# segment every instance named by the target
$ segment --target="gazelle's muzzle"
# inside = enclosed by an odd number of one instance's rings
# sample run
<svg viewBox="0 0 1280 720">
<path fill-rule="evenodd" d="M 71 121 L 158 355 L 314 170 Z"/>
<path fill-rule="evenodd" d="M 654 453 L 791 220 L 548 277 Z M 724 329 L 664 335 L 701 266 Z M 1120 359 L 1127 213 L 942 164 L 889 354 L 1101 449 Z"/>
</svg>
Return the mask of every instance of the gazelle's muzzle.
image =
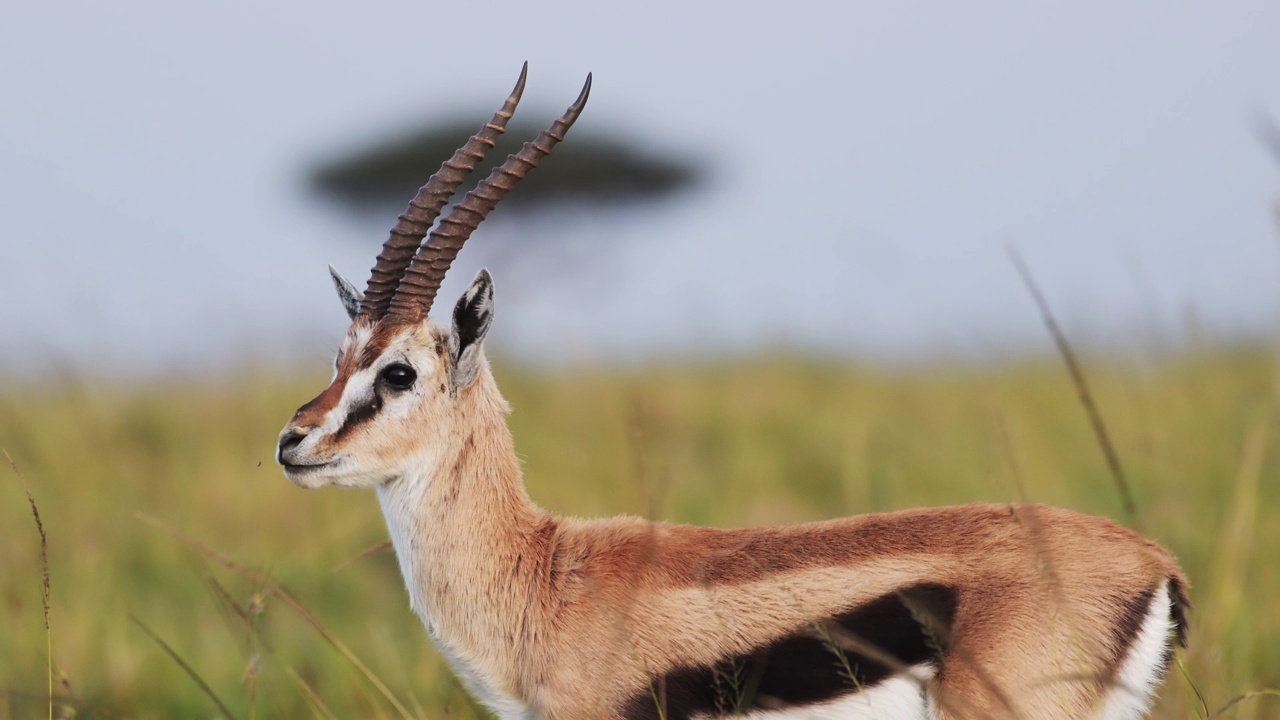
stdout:
<svg viewBox="0 0 1280 720">
<path fill-rule="evenodd" d="M 298 448 L 306 437 L 305 433 L 286 427 L 279 437 L 276 454 L 276 459 L 278 463 L 286 467 L 299 465 L 299 457 Z"/>
</svg>

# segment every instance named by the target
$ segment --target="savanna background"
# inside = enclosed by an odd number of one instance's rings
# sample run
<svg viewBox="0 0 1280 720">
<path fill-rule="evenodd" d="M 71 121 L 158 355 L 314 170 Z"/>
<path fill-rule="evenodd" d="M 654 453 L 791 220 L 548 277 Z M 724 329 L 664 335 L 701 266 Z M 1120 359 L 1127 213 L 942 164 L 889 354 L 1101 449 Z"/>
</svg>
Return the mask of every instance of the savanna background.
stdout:
<svg viewBox="0 0 1280 720">
<path fill-rule="evenodd" d="M 1276 131 L 1279 8 L 1261 1 L 1178 9 L 1155 2 L 1037 7 L 988 1 L 953 7 L 778 5 L 605 7 L 386 3 L 360 8 L 229 3 L 203 10 L 142 1 L 121 9 L 80 2 L 0 8 L 0 288 L 0 595 L 0 717 L 481 717 L 413 618 L 371 494 L 293 488 L 273 463 L 274 437 L 295 408 L 321 390 L 345 322 L 324 264 L 361 283 L 394 216 L 446 153 L 499 105 L 526 59 L 530 84 L 510 135 L 523 139 L 564 109 L 588 70 L 596 76 L 591 102 L 567 141 L 474 236 L 441 292 L 448 303 L 482 264 L 496 274 L 498 315 L 488 344 L 533 498 L 559 513 L 622 513 L 721 526 L 801 521 L 926 504 L 1037 500 L 1110 516 L 1170 546 L 1193 580 L 1191 642 L 1164 687 L 1156 717 L 1280 718 L 1280 465 L 1276 434 L 1280 299 L 1280 135 Z M 1068 364 L 1008 250 L 1024 260 L 1076 357 Z"/>
</svg>

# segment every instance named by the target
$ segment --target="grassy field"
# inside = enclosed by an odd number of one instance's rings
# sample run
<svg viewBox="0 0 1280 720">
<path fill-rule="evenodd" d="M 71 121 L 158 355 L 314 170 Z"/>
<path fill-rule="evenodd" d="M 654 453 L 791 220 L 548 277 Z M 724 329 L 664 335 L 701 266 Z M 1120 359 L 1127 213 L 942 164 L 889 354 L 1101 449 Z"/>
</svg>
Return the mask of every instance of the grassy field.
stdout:
<svg viewBox="0 0 1280 720">
<path fill-rule="evenodd" d="M 1033 499 L 1120 518 L 1173 548 L 1194 582 L 1191 648 L 1180 657 L 1205 704 L 1176 669 L 1162 693 L 1159 718 L 1201 718 L 1241 693 L 1280 685 L 1280 457 L 1275 449 L 1276 363 L 1272 350 L 1206 348 L 1166 360 L 1089 358 L 1086 368 L 1136 498 L 1138 514 L 1129 520 L 1071 383 L 1055 357 L 982 368 L 943 363 L 898 370 L 831 362 L 778 359 L 630 370 L 541 373 L 500 365 L 497 379 L 514 408 L 511 421 L 533 498 L 557 512 L 582 515 L 629 513 L 724 526 L 793 522 L 918 505 Z M 0 440 L 29 484 L 48 537 L 52 632 L 42 623 L 40 539 L 18 474 L 0 466 L 0 588 L 6 621 L 0 633 L 0 719 L 46 716 L 50 644 L 56 714 L 84 717 L 424 717 L 483 718 L 451 676 L 411 613 L 372 493 L 336 490 L 306 492 L 288 484 L 271 458 L 276 433 L 295 408 L 322 388 L 327 378 L 261 370 L 216 378 L 176 378 L 144 384 L 48 378 L 5 383 L 0 391 Z M 1280 717 L 1280 698 L 1261 696 L 1234 705 L 1226 717 Z"/>
</svg>

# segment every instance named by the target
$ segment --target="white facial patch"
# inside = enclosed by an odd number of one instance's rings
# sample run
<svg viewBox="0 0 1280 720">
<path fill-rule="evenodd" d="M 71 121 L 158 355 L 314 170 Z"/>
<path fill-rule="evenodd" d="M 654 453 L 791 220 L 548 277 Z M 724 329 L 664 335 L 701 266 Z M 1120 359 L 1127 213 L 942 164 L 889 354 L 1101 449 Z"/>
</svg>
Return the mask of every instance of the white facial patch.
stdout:
<svg viewBox="0 0 1280 720">
<path fill-rule="evenodd" d="M 313 446 L 321 440 L 337 432 L 353 406 L 353 388 L 367 388 L 356 394 L 366 394 L 372 391 L 372 381 L 377 375 L 371 375 L 371 368 L 353 374 L 346 382 L 341 399 L 325 416 L 323 422 L 307 436 Z M 345 337 L 336 358 L 348 357 L 360 353 L 372 337 L 373 331 L 371 326 L 357 325 Z M 335 380 L 339 369 L 335 363 Z"/>
</svg>

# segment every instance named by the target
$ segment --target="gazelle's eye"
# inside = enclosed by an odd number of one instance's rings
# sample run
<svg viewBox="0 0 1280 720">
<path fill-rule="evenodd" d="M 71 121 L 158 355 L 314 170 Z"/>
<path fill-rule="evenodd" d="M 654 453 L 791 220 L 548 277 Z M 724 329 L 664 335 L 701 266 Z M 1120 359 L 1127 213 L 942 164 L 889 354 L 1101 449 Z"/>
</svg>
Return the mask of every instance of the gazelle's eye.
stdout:
<svg viewBox="0 0 1280 720">
<path fill-rule="evenodd" d="M 406 390 L 412 386 L 417 377 L 416 372 L 410 367 L 404 364 L 396 363 L 386 367 L 381 371 L 379 376 L 381 380 L 394 390 Z"/>
</svg>

